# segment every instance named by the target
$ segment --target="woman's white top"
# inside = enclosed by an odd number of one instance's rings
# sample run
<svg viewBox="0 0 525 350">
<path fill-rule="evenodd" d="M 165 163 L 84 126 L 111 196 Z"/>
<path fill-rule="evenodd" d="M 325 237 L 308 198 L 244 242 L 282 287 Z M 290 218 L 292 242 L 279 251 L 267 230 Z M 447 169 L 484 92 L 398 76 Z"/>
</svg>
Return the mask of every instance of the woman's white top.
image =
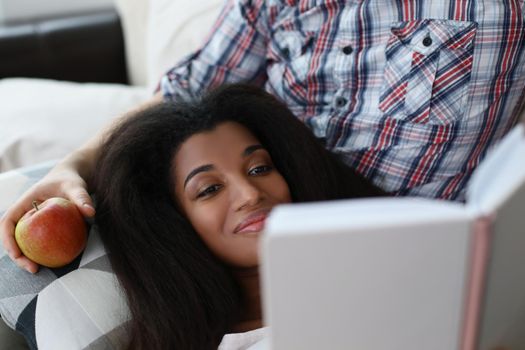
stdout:
<svg viewBox="0 0 525 350">
<path fill-rule="evenodd" d="M 242 333 L 238 333 L 226 334 L 223 338 L 217 350 L 260 350 L 267 349 L 267 345 L 265 345 L 267 341 L 267 334 L 268 330 L 267 326 L 250 331 Z"/>
</svg>

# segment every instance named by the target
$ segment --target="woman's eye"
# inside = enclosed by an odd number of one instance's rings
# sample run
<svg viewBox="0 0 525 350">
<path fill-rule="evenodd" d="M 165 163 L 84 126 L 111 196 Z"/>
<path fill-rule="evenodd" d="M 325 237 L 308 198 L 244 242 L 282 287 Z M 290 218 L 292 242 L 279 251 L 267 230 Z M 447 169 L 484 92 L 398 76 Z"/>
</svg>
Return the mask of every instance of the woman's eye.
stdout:
<svg viewBox="0 0 525 350">
<path fill-rule="evenodd" d="M 262 175 L 267 173 L 274 169 L 273 168 L 273 167 L 268 165 L 264 165 L 262 166 L 258 166 L 253 168 L 249 170 L 248 174 L 254 176 Z"/>
<path fill-rule="evenodd" d="M 212 185 L 207 187 L 203 190 L 201 191 L 197 194 L 197 198 L 200 198 L 208 196 L 213 194 L 218 191 L 221 187 L 220 185 L 216 184 L 217 185 Z"/>
</svg>

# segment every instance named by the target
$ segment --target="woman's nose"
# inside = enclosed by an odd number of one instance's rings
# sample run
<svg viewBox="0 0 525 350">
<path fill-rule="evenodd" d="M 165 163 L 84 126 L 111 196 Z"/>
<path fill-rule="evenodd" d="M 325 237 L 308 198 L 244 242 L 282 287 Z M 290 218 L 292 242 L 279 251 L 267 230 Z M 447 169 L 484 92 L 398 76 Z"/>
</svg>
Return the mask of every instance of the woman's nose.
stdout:
<svg viewBox="0 0 525 350">
<path fill-rule="evenodd" d="M 233 197 L 232 201 L 234 204 L 235 210 L 240 210 L 244 208 L 256 205 L 261 201 L 263 196 L 261 190 L 256 186 L 247 180 L 243 180 L 234 185 L 234 189 L 232 192 Z"/>
</svg>

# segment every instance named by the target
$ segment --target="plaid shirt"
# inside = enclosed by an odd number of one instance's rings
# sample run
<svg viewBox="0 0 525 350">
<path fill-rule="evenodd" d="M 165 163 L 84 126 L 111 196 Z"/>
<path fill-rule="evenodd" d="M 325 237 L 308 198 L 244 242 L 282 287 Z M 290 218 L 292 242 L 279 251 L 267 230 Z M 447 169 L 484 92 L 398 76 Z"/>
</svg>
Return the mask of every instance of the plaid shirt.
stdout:
<svg viewBox="0 0 525 350">
<path fill-rule="evenodd" d="M 252 81 L 257 83 L 286 103 L 295 115 L 308 125 L 316 136 L 325 139 L 327 148 L 342 155 L 345 161 L 385 190 L 399 195 L 413 195 L 462 200 L 466 183 L 474 169 L 490 147 L 516 123 L 524 89 L 525 79 L 523 0 L 325 0 L 236 0 L 227 3 L 204 46 L 168 72 L 161 80 L 161 88 L 166 98 L 189 97 L 226 82 Z"/>
</svg>

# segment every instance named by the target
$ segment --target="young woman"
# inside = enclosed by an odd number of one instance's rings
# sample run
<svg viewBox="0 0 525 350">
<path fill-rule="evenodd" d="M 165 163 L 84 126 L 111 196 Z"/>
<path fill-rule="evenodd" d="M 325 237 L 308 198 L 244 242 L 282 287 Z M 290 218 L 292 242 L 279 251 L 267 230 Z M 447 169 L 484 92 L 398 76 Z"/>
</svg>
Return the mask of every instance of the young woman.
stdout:
<svg viewBox="0 0 525 350">
<path fill-rule="evenodd" d="M 220 88 L 195 101 L 162 104 L 146 110 L 121 124 L 108 138 L 99 157 L 94 182 L 97 204 L 96 220 L 114 270 L 126 295 L 132 318 L 130 323 L 131 349 L 216 349 L 225 334 L 250 331 L 262 327 L 259 296 L 257 244 L 266 218 L 273 207 L 281 203 L 314 201 L 382 195 L 381 191 L 350 169 L 324 148 L 305 126 L 293 116 L 286 106 L 260 89 L 246 85 L 233 85 Z"/>
</svg>

